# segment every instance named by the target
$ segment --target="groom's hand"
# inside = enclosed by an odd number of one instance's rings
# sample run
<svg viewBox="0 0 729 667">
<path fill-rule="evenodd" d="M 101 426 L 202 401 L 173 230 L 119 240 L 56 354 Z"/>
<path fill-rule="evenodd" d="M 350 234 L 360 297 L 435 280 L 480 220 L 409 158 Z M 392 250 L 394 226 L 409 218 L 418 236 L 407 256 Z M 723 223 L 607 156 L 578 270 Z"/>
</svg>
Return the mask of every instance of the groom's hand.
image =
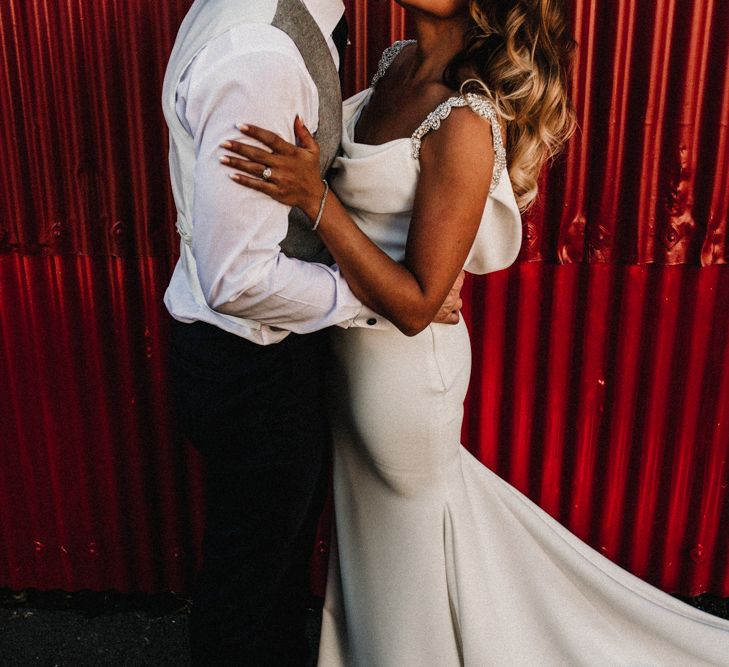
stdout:
<svg viewBox="0 0 729 667">
<path fill-rule="evenodd" d="M 435 323 L 456 324 L 460 321 L 460 310 L 462 306 L 461 291 L 465 277 L 465 272 L 461 271 L 456 281 L 451 289 L 447 298 L 438 312 L 434 320 Z"/>
</svg>

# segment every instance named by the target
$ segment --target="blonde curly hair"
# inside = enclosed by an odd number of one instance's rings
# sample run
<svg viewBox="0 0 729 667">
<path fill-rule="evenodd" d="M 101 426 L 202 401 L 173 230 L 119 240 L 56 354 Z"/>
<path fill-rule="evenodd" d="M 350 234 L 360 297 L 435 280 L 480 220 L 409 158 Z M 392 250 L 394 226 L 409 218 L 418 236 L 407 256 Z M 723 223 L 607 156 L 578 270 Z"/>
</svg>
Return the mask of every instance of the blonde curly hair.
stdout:
<svg viewBox="0 0 729 667">
<path fill-rule="evenodd" d="M 533 204 L 538 192 L 538 176 L 545 162 L 557 154 L 576 129 L 575 112 L 568 90 L 572 58 L 577 45 L 572 36 L 563 0 L 470 0 L 471 27 L 467 33 L 464 47 L 449 64 L 444 73 L 444 82 L 453 89 L 484 94 L 493 102 L 499 114 L 507 123 L 507 163 L 518 206 L 523 212 Z"/>
</svg>

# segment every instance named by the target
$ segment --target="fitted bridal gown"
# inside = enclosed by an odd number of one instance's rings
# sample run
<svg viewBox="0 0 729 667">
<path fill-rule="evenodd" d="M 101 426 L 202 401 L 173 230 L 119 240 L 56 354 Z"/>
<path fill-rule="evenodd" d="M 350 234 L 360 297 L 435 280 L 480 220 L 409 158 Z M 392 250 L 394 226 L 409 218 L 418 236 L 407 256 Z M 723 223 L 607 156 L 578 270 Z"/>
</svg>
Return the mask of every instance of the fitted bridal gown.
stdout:
<svg viewBox="0 0 729 667">
<path fill-rule="evenodd" d="M 459 443 L 463 403 L 470 375 L 470 348 L 466 326 L 433 325 L 411 339 L 396 330 L 347 329 L 332 333 L 338 363 L 333 385 L 335 525 L 319 655 L 319 666 L 397 667 L 613 665 L 729 665 L 729 623 L 677 600 L 607 560 L 469 454 Z M 454 97 L 431 114 L 414 137 L 374 146 L 354 142 L 355 123 L 373 91 L 371 87 L 345 102 L 343 153 L 332 185 L 360 227 L 393 259 L 402 260 L 419 169 L 419 142 L 428 131 L 436 131 L 453 106 L 468 106 L 491 122 L 496 159 L 493 180 L 480 229 L 466 265 L 468 272 L 482 273 L 504 267 L 514 260 L 520 243 L 520 218 L 506 169 L 498 124 L 489 103 L 477 96 Z M 385 52 L 379 76 L 396 55 L 402 42 Z"/>
</svg>

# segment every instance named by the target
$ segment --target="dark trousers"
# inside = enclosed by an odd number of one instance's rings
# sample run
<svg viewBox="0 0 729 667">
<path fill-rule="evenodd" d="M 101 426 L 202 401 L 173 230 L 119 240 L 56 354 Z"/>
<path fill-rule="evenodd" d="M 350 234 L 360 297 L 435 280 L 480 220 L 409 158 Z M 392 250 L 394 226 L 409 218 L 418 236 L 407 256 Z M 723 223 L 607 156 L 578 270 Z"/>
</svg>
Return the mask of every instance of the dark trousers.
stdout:
<svg viewBox="0 0 729 667">
<path fill-rule="evenodd" d="M 207 464 L 205 535 L 203 541 L 203 563 L 194 588 L 190 635 L 192 659 L 194 665 L 305 665 L 308 649 L 305 636 L 305 614 L 309 599 L 309 568 L 317 522 L 325 496 L 329 434 L 324 408 L 324 373 L 328 359 L 327 334 L 290 335 L 279 344 L 260 346 L 204 323 L 184 324 L 173 320 L 171 335 L 171 372 L 180 428 L 193 445 L 203 454 Z"/>
</svg>

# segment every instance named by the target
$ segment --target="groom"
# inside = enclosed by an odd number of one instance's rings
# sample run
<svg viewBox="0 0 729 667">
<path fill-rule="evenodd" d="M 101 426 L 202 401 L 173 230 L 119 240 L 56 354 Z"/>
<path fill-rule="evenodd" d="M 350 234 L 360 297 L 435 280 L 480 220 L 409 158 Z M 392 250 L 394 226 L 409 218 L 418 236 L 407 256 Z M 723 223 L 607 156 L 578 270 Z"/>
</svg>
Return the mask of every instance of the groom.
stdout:
<svg viewBox="0 0 729 667">
<path fill-rule="evenodd" d="M 330 360 L 325 329 L 330 326 L 381 328 L 389 325 L 355 298 L 304 215 L 227 179 L 219 158 L 221 141 L 241 137 L 234 124 L 245 122 L 267 127 L 294 143 L 294 117 L 299 114 L 307 126 L 314 129 L 321 148 L 321 168 L 324 175 L 337 153 L 341 132 L 341 95 L 337 70 L 347 38 L 341 0 L 195 0 L 181 27 L 166 72 L 162 101 L 170 135 L 170 174 L 178 214 L 181 254 L 164 299 L 172 318 L 171 370 L 181 429 L 207 460 L 207 484 L 203 562 L 193 594 L 190 641 L 194 665 L 303 665 L 308 655 L 305 634 L 309 562 L 325 491 L 329 435 L 324 407 L 323 374 Z M 441 311 L 441 321 L 448 320 L 459 296 L 453 293 Z"/>
</svg>

